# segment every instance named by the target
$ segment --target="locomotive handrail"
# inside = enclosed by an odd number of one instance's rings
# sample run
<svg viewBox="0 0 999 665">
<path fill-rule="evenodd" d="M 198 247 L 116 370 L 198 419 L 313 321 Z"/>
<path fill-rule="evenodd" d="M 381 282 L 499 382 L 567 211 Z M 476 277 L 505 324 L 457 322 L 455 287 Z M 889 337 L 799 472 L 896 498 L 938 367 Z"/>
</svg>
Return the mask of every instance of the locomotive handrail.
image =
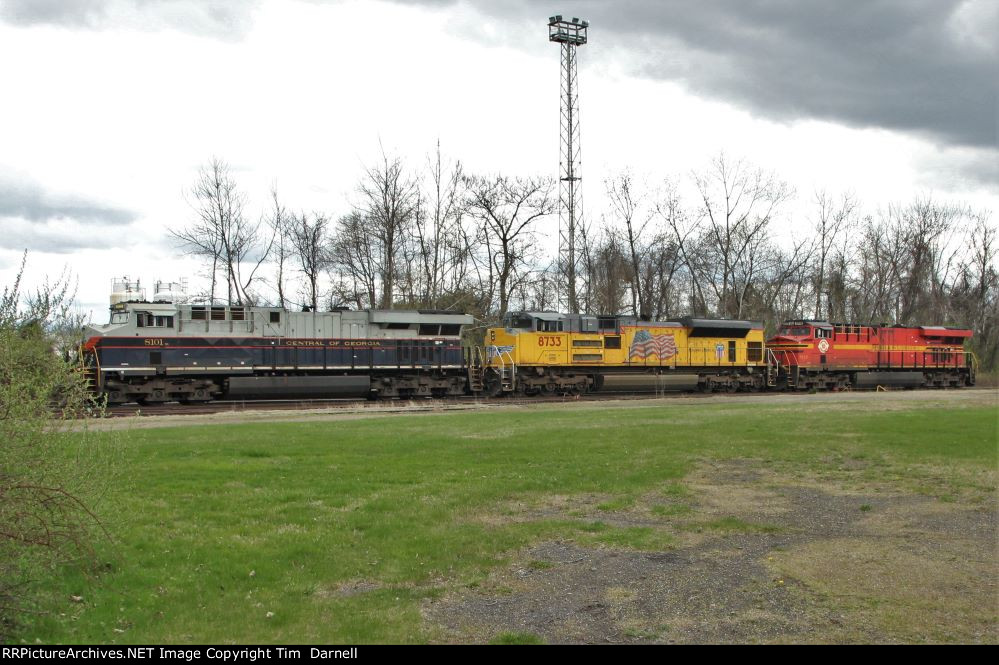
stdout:
<svg viewBox="0 0 999 665">
<path fill-rule="evenodd" d="M 471 346 L 469 356 L 469 364 L 476 368 L 480 368 L 484 366 L 483 349 L 477 346 Z"/>
<path fill-rule="evenodd" d="M 100 391 L 102 384 L 102 374 L 100 364 L 100 356 L 95 350 L 93 353 L 93 358 L 94 356 L 96 370 L 95 377 L 95 386 L 98 391 Z"/>
<path fill-rule="evenodd" d="M 509 372 L 508 378 L 509 378 L 508 384 L 511 392 L 516 389 L 516 365 L 510 350 L 504 350 L 498 354 L 501 364 L 501 383 L 505 383 L 504 379 L 507 379 L 507 372 Z M 509 360 L 509 369 L 507 366 L 504 356 Z M 504 389 L 507 385 L 503 385 Z"/>
<path fill-rule="evenodd" d="M 768 347 L 766 349 L 768 358 L 767 363 L 769 367 L 776 365 L 776 375 L 774 381 L 771 385 L 775 385 L 777 377 L 779 376 L 782 369 L 786 371 L 789 376 L 791 373 L 791 364 L 788 351 L 781 349 L 776 350 Z"/>
<path fill-rule="evenodd" d="M 771 348 L 766 348 L 767 360 L 767 385 L 770 386 L 776 385 L 776 375 L 772 375 L 772 368 L 775 364 L 777 367 L 777 374 L 779 374 L 779 362 L 777 359 L 775 354 Z"/>
<path fill-rule="evenodd" d="M 968 365 L 970 375 L 973 381 L 980 367 L 980 363 L 976 354 L 972 351 L 965 351 L 965 364 Z M 969 358 L 971 362 L 969 363 Z"/>
</svg>

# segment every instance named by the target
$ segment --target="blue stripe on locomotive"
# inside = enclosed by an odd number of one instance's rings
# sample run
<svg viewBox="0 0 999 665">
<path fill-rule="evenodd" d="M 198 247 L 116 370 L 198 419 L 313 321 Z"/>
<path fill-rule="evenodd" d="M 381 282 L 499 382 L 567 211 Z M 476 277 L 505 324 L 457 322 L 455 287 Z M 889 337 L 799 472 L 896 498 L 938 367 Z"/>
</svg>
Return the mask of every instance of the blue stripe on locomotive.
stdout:
<svg viewBox="0 0 999 665">
<path fill-rule="evenodd" d="M 107 369 L 122 367 L 199 367 L 225 367 L 292 368 L 297 367 L 341 369 L 345 368 L 396 367 L 413 368 L 445 366 L 458 367 L 463 366 L 463 355 L 461 347 L 453 343 L 436 344 L 432 341 L 414 340 L 377 340 L 378 347 L 361 346 L 366 340 L 331 340 L 339 343 L 335 346 L 291 345 L 265 338 L 183 338 L 165 338 L 162 345 L 146 345 L 146 340 L 139 338 L 105 338 L 98 346 L 101 366 Z"/>
</svg>

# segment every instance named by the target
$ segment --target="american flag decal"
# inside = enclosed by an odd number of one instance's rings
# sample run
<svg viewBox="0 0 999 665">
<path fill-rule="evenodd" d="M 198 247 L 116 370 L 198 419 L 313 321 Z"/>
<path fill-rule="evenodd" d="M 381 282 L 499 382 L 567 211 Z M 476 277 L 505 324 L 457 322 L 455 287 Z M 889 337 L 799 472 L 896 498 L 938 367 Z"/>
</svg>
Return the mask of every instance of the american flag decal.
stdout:
<svg viewBox="0 0 999 665">
<path fill-rule="evenodd" d="M 514 346 L 501 346 L 491 345 L 486 347 L 487 358 L 487 362 L 495 358 L 499 358 L 514 351 Z"/>
<path fill-rule="evenodd" d="M 629 352 L 629 358 L 647 359 L 654 354 L 662 361 L 674 356 L 678 353 L 673 334 L 665 334 L 653 335 L 647 330 L 639 330 L 634 335 Z"/>
</svg>

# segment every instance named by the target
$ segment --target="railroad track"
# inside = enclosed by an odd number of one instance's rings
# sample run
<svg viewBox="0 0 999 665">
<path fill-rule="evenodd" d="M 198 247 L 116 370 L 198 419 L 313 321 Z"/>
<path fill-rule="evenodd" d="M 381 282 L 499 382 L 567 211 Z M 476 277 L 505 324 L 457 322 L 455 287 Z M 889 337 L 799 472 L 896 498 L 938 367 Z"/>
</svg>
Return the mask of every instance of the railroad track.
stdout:
<svg viewBox="0 0 999 665">
<path fill-rule="evenodd" d="M 485 398 L 473 396 L 441 398 L 400 399 L 372 401 L 361 398 L 313 399 L 222 400 L 200 405 L 185 405 L 177 403 L 168 403 L 153 405 L 141 405 L 133 404 L 108 407 L 105 415 L 112 418 L 181 415 L 202 415 L 220 413 L 260 411 L 332 411 L 341 410 L 368 411 L 373 414 L 424 411 L 458 410 L 490 406 L 509 406 L 557 403 L 599 402 L 613 400 L 696 399 L 727 396 L 719 393 L 708 394 L 675 392 L 671 393 L 651 393 L 604 392 L 575 396 L 552 396 Z M 757 395 L 773 397 L 773 393 L 736 393 L 742 397 Z"/>
</svg>

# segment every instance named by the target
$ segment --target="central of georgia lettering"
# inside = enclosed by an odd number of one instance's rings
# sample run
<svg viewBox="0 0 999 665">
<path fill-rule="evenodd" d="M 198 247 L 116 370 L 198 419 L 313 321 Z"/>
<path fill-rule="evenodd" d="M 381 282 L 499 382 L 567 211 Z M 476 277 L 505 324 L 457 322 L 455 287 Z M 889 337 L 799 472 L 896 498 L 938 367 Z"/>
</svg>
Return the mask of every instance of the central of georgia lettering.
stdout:
<svg viewBox="0 0 999 665">
<path fill-rule="evenodd" d="M 337 347 L 341 346 L 348 347 L 378 347 L 382 346 L 382 342 L 373 340 L 290 340 L 284 339 L 280 344 L 284 346 L 309 347 Z"/>
</svg>

